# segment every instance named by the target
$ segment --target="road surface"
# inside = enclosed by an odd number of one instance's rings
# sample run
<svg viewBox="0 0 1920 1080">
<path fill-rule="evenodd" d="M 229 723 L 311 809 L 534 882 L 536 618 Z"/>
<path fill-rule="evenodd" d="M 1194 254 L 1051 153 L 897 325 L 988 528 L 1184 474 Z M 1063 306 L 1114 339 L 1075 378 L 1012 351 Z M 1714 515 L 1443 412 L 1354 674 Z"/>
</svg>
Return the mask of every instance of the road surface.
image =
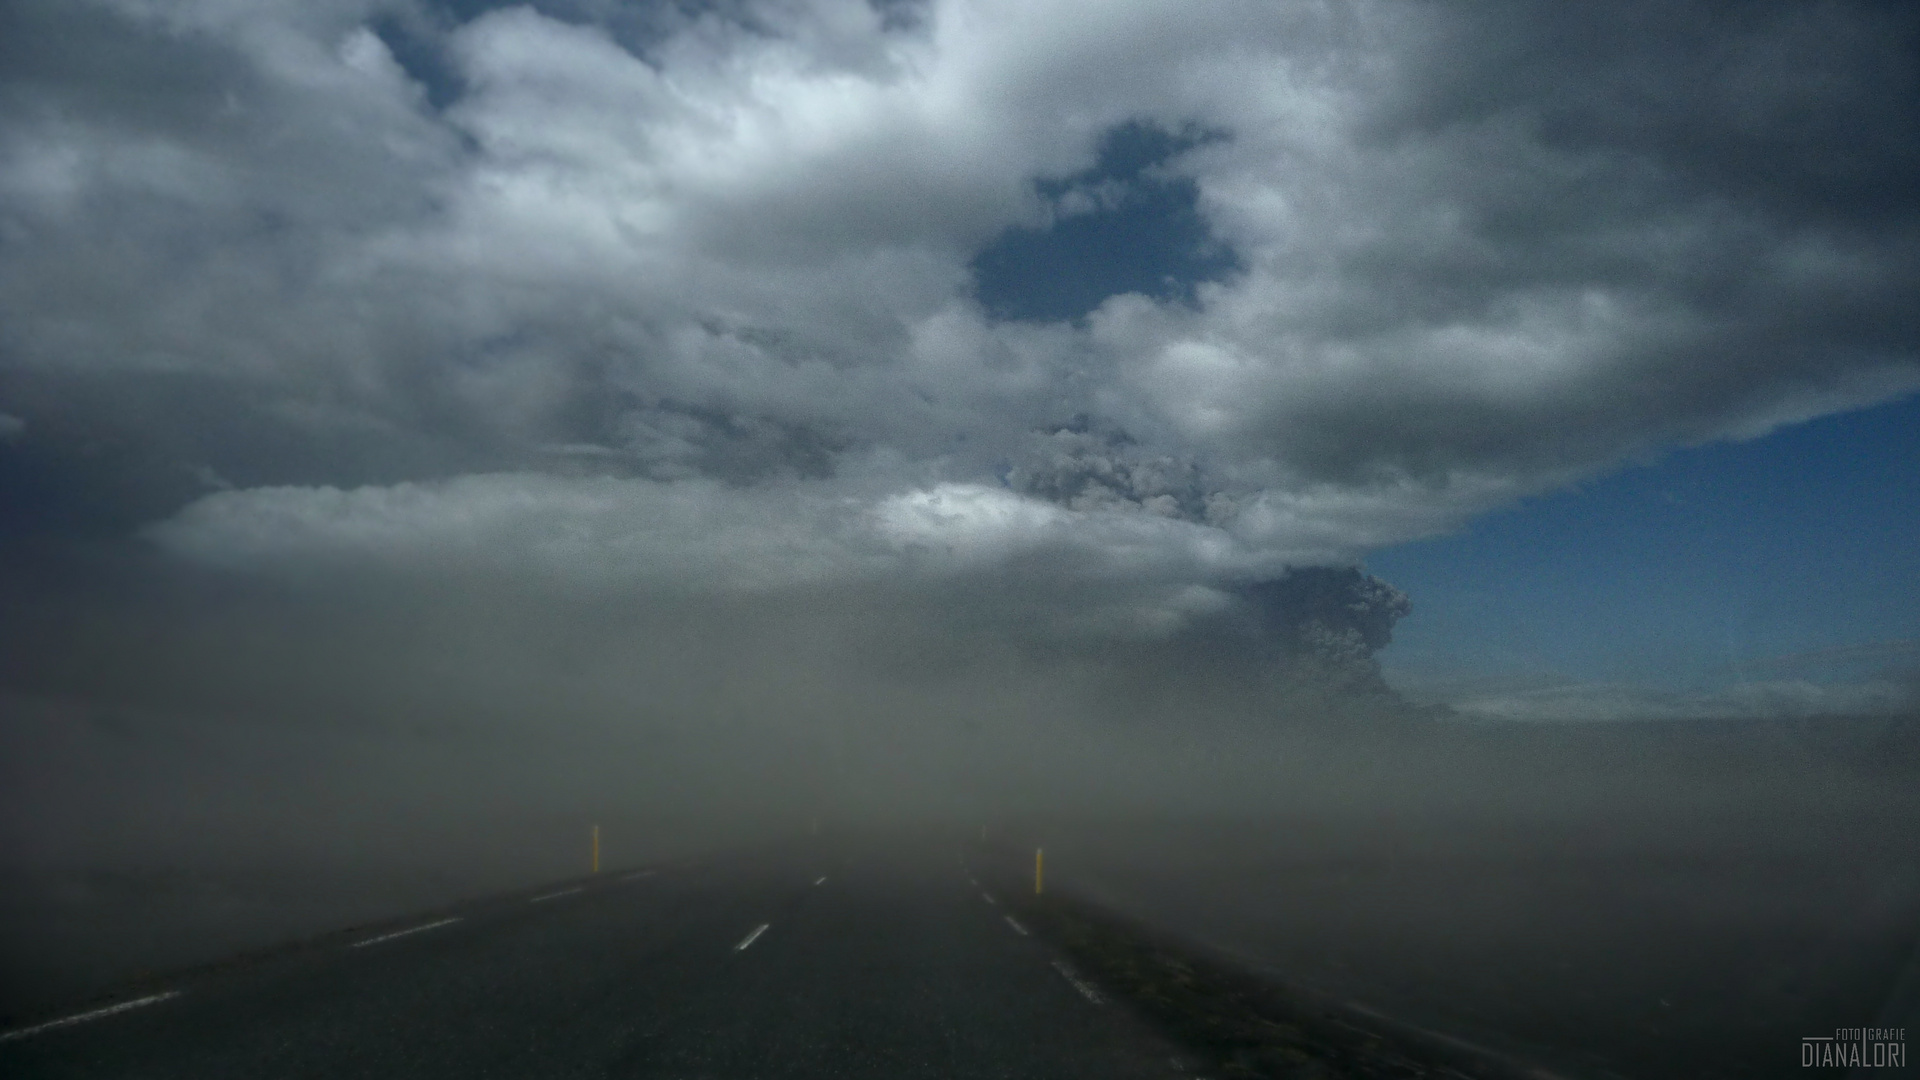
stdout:
<svg viewBox="0 0 1920 1080">
<path fill-rule="evenodd" d="M 711 863 L 632 870 L 476 903 L 293 948 L 259 960 L 194 973 L 0 1031 L 0 1077 L 263 1077 L 574 1078 L 932 1077 L 1169 1078 L 1192 1074 L 1178 1051 L 1101 993 L 976 884 L 954 847 L 858 848 L 809 843 Z"/>
</svg>

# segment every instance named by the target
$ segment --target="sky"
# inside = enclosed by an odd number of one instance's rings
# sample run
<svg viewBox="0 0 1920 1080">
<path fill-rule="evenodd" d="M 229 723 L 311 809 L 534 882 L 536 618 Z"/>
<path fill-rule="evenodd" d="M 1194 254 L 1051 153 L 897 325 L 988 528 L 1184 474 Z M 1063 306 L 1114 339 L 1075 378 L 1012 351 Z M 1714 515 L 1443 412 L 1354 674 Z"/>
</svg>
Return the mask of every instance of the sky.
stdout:
<svg viewBox="0 0 1920 1080">
<path fill-rule="evenodd" d="M 1 690 L 18 714 L 218 715 L 313 726 L 513 724 L 734 723 L 778 713 L 803 757 L 841 717 L 911 713 L 1046 734 L 1063 717 L 1300 713 L 1317 694 L 1387 692 L 1512 720 L 1861 712 L 1912 705 L 1915 470 L 1920 356 L 1920 17 L 1895 4 L 1474 5 L 784 0 L 675 4 L 405 0 L 20 0 L 0 13 L 0 582 Z"/>
<path fill-rule="evenodd" d="M 1401 624 L 1385 660 L 1392 680 L 1414 693 L 1492 715 L 1566 718 L 1875 712 L 1898 708 L 1920 662 L 1920 611 L 1913 602 L 1920 561 L 1920 399 L 1908 399 L 1793 425 L 1760 438 L 1687 449 L 1481 517 L 1456 533 L 1386 549 L 1369 557 L 1370 568 L 1424 599 L 1422 618 Z"/>
</svg>

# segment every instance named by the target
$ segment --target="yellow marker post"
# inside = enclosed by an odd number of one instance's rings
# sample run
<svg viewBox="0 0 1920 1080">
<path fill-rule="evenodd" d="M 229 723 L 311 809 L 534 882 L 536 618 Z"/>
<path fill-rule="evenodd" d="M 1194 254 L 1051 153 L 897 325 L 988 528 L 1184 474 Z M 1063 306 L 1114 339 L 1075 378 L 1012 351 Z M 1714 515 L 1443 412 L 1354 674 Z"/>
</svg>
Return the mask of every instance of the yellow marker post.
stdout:
<svg viewBox="0 0 1920 1080">
<path fill-rule="evenodd" d="M 598 874 L 600 867 L 600 830 L 598 824 L 592 826 L 592 873 Z"/>
<path fill-rule="evenodd" d="M 1043 872 L 1044 868 L 1043 859 L 1043 849 L 1036 847 L 1035 866 L 1035 895 L 1043 894 Z"/>
</svg>

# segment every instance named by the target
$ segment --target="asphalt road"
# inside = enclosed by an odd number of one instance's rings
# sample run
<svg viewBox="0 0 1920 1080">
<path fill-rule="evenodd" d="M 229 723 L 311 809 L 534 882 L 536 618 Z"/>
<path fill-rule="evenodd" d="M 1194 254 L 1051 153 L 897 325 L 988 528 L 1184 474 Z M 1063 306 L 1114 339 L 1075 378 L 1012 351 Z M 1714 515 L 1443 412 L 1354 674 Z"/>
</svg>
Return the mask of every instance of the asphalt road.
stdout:
<svg viewBox="0 0 1920 1080">
<path fill-rule="evenodd" d="M 811 842 L 718 862 L 628 870 L 339 935 L 248 962 L 191 973 L 0 1032 L 0 1077 L 421 1077 L 917 1078 L 921 1077 L 1175 1078 L 1190 1073 L 1172 1048 L 991 903 L 952 847 L 850 847 Z"/>
</svg>

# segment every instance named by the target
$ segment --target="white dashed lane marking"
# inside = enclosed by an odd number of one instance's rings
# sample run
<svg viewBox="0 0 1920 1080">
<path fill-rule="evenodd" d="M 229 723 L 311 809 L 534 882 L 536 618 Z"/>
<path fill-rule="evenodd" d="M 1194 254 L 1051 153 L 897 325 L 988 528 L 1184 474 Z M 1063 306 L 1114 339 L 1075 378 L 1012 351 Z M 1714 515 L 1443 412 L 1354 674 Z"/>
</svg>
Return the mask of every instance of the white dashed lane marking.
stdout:
<svg viewBox="0 0 1920 1080">
<path fill-rule="evenodd" d="M 1056 960 L 1051 965 L 1065 978 L 1084 996 L 1092 1003 L 1098 1005 L 1102 1003 L 1102 999 L 1096 990 L 1077 975 L 1065 962 Z"/>
<path fill-rule="evenodd" d="M 167 991 L 79 1014 L 0 1034 L 0 1042 L 23 1038 L 46 1031 L 105 1017 L 164 1001 L 179 996 L 181 991 Z"/>
<path fill-rule="evenodd" d="M 565 889 L 531 898 L 529 903 L 536 903 L 555 899 L 583 892 L 584 886 Z"/>
<path fill-rule="evenodd" d="M 769 928 L 770 924 L 762 923 L 749 934 L 735 947 L 736 951 L 743 951 L 750 946 Z"/>
<path fill-rule="evenodd" d="M 827 881 L 827 876 L 820 876 L 813 883 L 813 885 L 818 886 L 823 884 Z"/>
<path fill-rule="evenodd" d="M 1010 915 L 1005 917 L 1005 920 L 1010 927 L 1022 936 L 1028 936 L 1028 931 Z"/>
<path fill-rule="evenodd" d="M 651 870 L 643 870 L 635 873 L 629 874 L 622 878 L 623 881 L 634 881 L 650 877 L 654 875 L 655 871 Z"/>
<path fill-rule="evenodd" d="M 352 947 L 359 948 L 434 929 L 461 921 L 461 917 L 452 917 L 385 934 L 353 943 Z"/>
<path fill-rule="evenodd" d="M 997 901 L 988 893 L 982 892 L 981 895 L 984 901 L 991 905 L 997 905 Z"/>
</svg>

